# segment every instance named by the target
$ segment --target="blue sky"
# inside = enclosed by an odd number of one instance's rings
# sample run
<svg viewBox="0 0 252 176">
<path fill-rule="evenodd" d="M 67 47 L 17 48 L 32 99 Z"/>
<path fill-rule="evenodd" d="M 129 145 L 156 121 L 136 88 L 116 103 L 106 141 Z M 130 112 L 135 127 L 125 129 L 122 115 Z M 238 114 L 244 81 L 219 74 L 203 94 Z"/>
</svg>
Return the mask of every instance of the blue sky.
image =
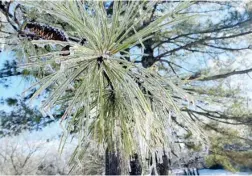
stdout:
<svg viewBox="0 0 252 176">
<path fill-rule="evenodd" d="M 22 95 L 20 94 L 30 85 L 28 84 L 19 76 L 17 76 L 9 78 L 10 86 L 11 87 L 5 88 L 4 85 L 0 84 L 0 98 L 16 97 L 14 96 L 18 95 Z M 0 69 L 2 68 L 5 61 L 7 60 L 11 60 L 13 59 L 13 55 L 9 52 L 1 52 L 0 55 Z M 8 109 L 8 106 L 1 105 L 0 107 L 0 111 L 2 109 Z"/>
<path fill-rule="evenodd" d="M 20 76 L 17 76 L 9 78 L 10 83 L 11 83 L 9 87 L 7 88 L 5 88 L 1 83 L 0 86 L 0 98 L 17 97 L 15 96 L 20 95 L 20 97 L 22 93 L 25 89 L 29 88 L 30 84 L 21 77 Z M 28 137 L 33 140 L 42 140 L 51 139 L 56 137 L 61 134 L 62 130 L 58 122 L 56 122 L 51 124 L 46 127 L 41 131 L 34 132 L 30 133 L 31 132 L 25 132 L 21 134 L 18 138 L 22 136 L 24 136 Z M 5 61 L 13 59 L 13 55 L 9 52 L 1 52 L 0 55 L 0 69 L 2 68 Z M 11 110 L 9 106 L 0 104 L 0 110 L 8 111 Z M 34 104 L 37 104 L 37 102 L 34 102 Z"/>
</svg>

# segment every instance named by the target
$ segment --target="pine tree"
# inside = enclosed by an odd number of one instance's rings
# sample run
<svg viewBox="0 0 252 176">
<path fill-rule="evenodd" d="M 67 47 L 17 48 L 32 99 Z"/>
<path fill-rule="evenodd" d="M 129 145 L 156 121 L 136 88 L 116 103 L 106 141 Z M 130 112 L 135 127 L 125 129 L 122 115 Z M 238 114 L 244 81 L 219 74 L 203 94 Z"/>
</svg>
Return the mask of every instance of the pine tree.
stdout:
<svg viewBox="0 0 252 176">
<path fill-rule="evenodd" d="M 140 156 L 134 161 L 142 163 L 142 171 L 146 169 L 144 164 L 146 157 L 154 168 L 154 172 L 166 173 L 171 165 L 167 162 L 161 162 L 162 158 L 174 156 L 181 152 L 179 143 L 183 143 L 187 148 L 207 153 L 210 146 L 210 129 L 225 136 L 229 136 L 215 126 L 211 121 L 232 125 L 250 125 L 250 110 L 246 105 L 245 97 L 240 94 L 241 90 L 237 87 L 230 86 L 230 77 L 250 73 L 252 69 L 245 62 L 242 69 L 231 68 L 237 57 L 246 55 L 251 48 L 249 40 L 242 40 L 251 38 L 251 3 L 241 4 L 238 10 L 236 2 L 203 2 L 199 1 L 191 2 L 127 2 L 129 1 L 107 3 L 99 2 L 65 1 L 63 2 L 1 3 L 0 10 L 6 17 L 6 22 L 2 31 L 8 49 L 15 51 L 20 71 L 8 72 L 9 76 L 27 73 L 36 77 L 40 87 L 30 99 L 35 98 L 44 91 L 48 89 L 49 97 L 42 107 L 46 112 L 59 104 L 65 111 L 61 119 L 67 121 L 66 131 L 78 133 L 80 142 L 73 154 L 73 164 L 82 159 L 82 153 L 89 144 L 87 139 L 93 139 L 105 149 L 109 159 L 123 164 L 122 158 L 130 156 Z M 221 15 L 217 18 L 212 18 L 211 14 L 217 12 Z M 9 10 L 12 4 L 15 8 L 14 16 Z M 211 63 L 211 67 L 203 65 L 204 62 Z M 247 139 L 242 141 L 249 144 L 251 141 Z M 115 173 L 120 173 L 123 168 L 119 168 Z M 245 134 L 238 134 L 234 137 L 243 136 Z M 107 174 L 114 173 L 108 170 Z M 226 12 L 220 13 L 224 8 Z"/>
</svg>

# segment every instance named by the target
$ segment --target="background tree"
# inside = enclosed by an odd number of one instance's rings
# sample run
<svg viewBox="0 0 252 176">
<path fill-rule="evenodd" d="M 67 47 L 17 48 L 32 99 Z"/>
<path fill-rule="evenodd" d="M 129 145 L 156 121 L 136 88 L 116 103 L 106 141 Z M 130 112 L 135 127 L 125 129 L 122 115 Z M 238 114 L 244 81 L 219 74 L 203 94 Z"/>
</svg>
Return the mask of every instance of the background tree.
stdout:
<svg viewBox="0 0 252 176">
<path fill-rule="evenodd" d="M 60 154 L 58 152 L 57 148 L 58 142 L 52 139 L 45 141 L 39 138 L 36 142 L 22 136 L 23 137 L 6 138 L 1 140 L 1 144 L 0 161 L 0 174 L 5 175 L 65 175 L 69 174 L 71 168 L 68 164 L 69 159 L 72 153 L 71 150 L 67 150 Z M 98 153 L 96 148 L 88 148 L 88 153 L 85 153 L 86 160 L 83 160 L 81 164 L 83 165 L 87 165 L 90 167 L 81 168 L 80 166 L 78 169 L 71 172 L 74 175 L 99 175 L 103 174 L 104 170 L 104 162 L 101 154 Z"/>
<path fill-rule="evenodd" d="M 42 155 L 41 158 L 37 160 L 35 159 L 34 155 L 36 155 L 43 145 L 42 143 L 40 144 L 29 144 L 26 140 L 25 143 L 27 145 L 20 145 L 20 143 L 16 141 L 9 140 L 9 141 L 5 140 L 4 145 L 1 146 L 0 161 L 1 168 L 0 173 L 8 175 L 9 174 L 18 175 L 27 174 L 31 174 L 35 173 L 37 169 L 36 167 L 41 161 L 43 157 Z"/>
</svg>

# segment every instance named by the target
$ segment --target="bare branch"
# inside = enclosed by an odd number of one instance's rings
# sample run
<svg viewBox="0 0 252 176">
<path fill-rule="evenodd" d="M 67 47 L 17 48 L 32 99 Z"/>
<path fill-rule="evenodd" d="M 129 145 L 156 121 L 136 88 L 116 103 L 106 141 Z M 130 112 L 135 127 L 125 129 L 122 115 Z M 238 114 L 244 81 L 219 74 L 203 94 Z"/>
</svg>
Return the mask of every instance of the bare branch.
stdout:
<svg viewBox="0 0 252 176">
<path fill-rule="evenodd" d="M 14 34 L 14 33 L 9 32 L 0 30 L 0 33 L 11 34 L 9 35 Z"/>
<path fill-rule="evenodd" d="M 162 41 L 158 44 L 155 46 L 157 47 L 172 40 L 175 40 L 182 37 L 187 37 L 191 35 L 200 34 L 213 33 L 228 29 L 231 29 L 235 27 L 239 27 L 241 25 L 245 25 L 243 24 L 248 23 L 252 21 L 252 18 L 248 18 L 248 19 L 238 22 L 232 25 L 225 25 L 221 27 L 217 28 L 209 29 L 201 31 L 197 31 L 185 34 L 181 34 L 174 37 L 167 39 L 169 40 Z M 247 32 L 246 32 L 239 34 L 235 34 L 238 36 L 245 35 L 251 33 L 251 31 Z M 236 37 L 234 34 L 233 36 L 225 37 L 226 38 L 231 38 Z M 217 37 L 219 38 L 213 38 L 213 40 L 216 39 L 221 39 L 221 37 Z"/>
<path fill-rule="evenodd" d="M 183 67 L 177 64 L 176 64 L 173 62 L 166 60 L 162 59 L 158 59 L 160 60 L 156 60 L 158 61 L 167 63 L 169 66 L 173 65 L 180 68 L 192 73 L 196 73 Z"/>
<path fill-rule="evenodd" d="M 252 68 L 249 69 L 237 71 L 235 69 L 234 71 L 223 74 L 220 74 L 206 77 L 204 77 L 197 80 L 201 81 L 207 81 L 221 79 L 229 77 L 235 75 L 245 74 L 251 72 L 252 72 Z"/>
<path fill-rule="evenodd" d="M 244 50 L 251 49 L 251 46 L 250 46 L 243 48 L 232 48 L 217 46 L 214 45 L 203 43 L 200 44 L 206 46 L 213 48 L 220 49 L 221 50 L 236 51 Z"/>
</svg>

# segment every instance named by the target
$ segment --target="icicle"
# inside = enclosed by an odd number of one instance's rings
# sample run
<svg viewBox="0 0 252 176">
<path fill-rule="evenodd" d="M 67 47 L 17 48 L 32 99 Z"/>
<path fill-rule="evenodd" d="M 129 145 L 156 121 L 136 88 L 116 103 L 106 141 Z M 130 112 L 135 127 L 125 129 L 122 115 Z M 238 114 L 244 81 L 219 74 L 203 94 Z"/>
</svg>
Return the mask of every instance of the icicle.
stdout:
<svg viewBox="0 0 252 176">
<path fill-rule="evenodd" d="M 131 155 L 130 158 L 128 162 L 127 161 L 128 165 L 128 170 L 130 174 L 131 171 L 131 167 L 130 163 L 131 159 Z"/>
<path fill-rule="evenodd" d="M 171 111 L 169 111 L 169 112 L 168 125 L 171 126 Z"/>
<path fill-rule="evenodd" d="M 56 120 L 55 119 L 52 114 L 51 111 L 51 109 L 49 105 L 48 105 L 44 107 L 43 110 L 52 120 Z"/>
<path fill-rule="evenodd" d="M 154 174 L 157 175 L 158 175 L 157 169 L 156 166 L 157 165 L 155 157 L 155 152 L 152 152 L 152 166 L 150 168 L 150 172 L 149 172 L 151 176 L 152 174 L 152 170 L 154 170 Z"/>
<path fill-rule="evenodd" d="M 74 56 L 74 55 L 76 51 L 77 49 L 78 51 L 78 46 L 74 45 L 73 47 L 70 47 L 69 51 L 70 49 L 70 56 Z"/>
<path fill-rule="evenodd" d="M 64 72 L 65 70 L 65 63 L 63 62 L 61 62 L 60 68 L 60 72 Z"/>
<path fill-rule="evenodd" d="M 146 115 L 146 120 L 144 125 L 145 127 L 145 136 L 143 137 L 142 138 L 141 134 L 138 134 L 140 150 L 141 156 L 143 160 L 144 160 L 144 159 L 148 154 L 149 149 L 148 148 L 148 143 L 150 142 L 151 138 L 151 128 L 152 128 L 151 126 L 153 118 L 153 117 L 152 113 L 148 112 Z"/>
<path fill-rule="evenodd" d="M 49 105 L 41 109 L 38 110 L 41 112 L 42 116 L 44 116 L 44 117 L 48 115 L 50 118 L 50 119 L 55 120 L 55 119 L 51 112 Z"/>
<path fill-rule="evenodd" d="M 139 141 L 140 153 L 143 158 L 145 155 L 145 148 L 146 148 L 144 139 L 142 137 L 139 133 L 138 136 Z"/>
<path fill-rule="evenodd" d="M 162 149 L 158 149 L 156 153 L 158 163 L 163 163 L 163 157 L 162 159 L 163 154 Z"/>
<path fill-rule="evenodd" d="M 146 136 L 146 140 L 149 141 L 150 139 L 150 133 L 151 123 L 150 125 L 152 117 L 151 113 L 147 113 L 146 118 L 145 126 Z"/>
<path fill-rule="evenodd" d="M 39 109 L 40 113 L 41 111 L 42 116 L 44 116 L 44 117 L 48 114 L 43 110 L 45 109 Z"/>
<path fill-rule="evenodd" d="M 172 145 L 173 143 L 173 136 L 172 131 L 173 133 L 172 128 L 172 122 L 171 115 L 172 117 L 171 111 L 169 111 L 168 120 L 168 125 L 169 129 L 168 127 L 169 140 Z"/>
<path fill-rule="evenodd" d="M 44 69 L 44 70 L 49 72 L 54 73 L 55 71 L 50 64 L 47 64 Z"/>
<path fill-rule="evenodd" d="M 192 99 L 193 109 L 196 110 L 196 102 L 193 100 Z"/>
<path fill-rule="evenodd" d="M 48 114 L 51 120 L 55 120 L 55 119 L 51 112 L 49 110 Z"/>
<path fill-rule="evenodd" d="M 56 58 L 55 61 L 56 64 L 60 64 L 61 63 L 61 59 L 60 58 Z"/>
</svg>

